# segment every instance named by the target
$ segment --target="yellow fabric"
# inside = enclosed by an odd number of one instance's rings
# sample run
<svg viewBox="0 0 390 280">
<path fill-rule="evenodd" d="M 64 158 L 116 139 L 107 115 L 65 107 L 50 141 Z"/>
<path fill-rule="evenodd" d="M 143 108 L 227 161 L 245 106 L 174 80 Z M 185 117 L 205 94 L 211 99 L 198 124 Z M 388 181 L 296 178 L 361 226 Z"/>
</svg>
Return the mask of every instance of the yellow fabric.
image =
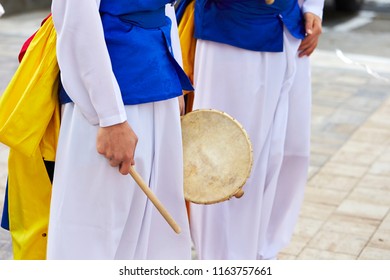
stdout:
<svg viewBox="0 0 390 280">
<path fill-rule="evenodd" d="M 51 16 L 49 17 L 33 38 L 22 61 L 0 100 L 0 141 L 10 147 L 8 178 L 8 189 L 10 229 L 12 238 L 14 259 L 46 259 L 46 245 L 51 189 L 51 184 L 45 168 L 43 160 L 54 161 L 59 131 L 60 115 L 58 96 L 58 86 L 59 70 L 56 57 L 56 34 Z"/>
<path fill-rule="evenodd" d="M 195 31 L 194 22 L 194 17 L 195 1 L 191 1 L 187 6 L 180 21 L 178 25 L 178 29 L 183 61 L 183 69 L 189 78 L 193 85 L 194 79 L 194 67 L 196 44 L 196 40 L 194 36 L 194 29 Z M 185 113 L 188 113 L 192 111 L 194 99 L 194 91 L 185 91 L 184 93 L 186 97 L 186 104 Z M 190 222 L 190 202 L 186 200 L 186 206 L 188 219 Z"/>
<path fill-rule="evenodd" d="M 193 74 L 194 70 L 194 65 L 196 44 L 196 40 L 194 36 L 194 13 L 195 1 L 188 4 L 178 25 L 178 29 L 183 61 L 183 68 L 185 72 L 188 76 L 192 84 L 194 80 Z M 194 91 L 185 91 L 184 94 L 187 95 L 186 106 L 186 112 L 190 112 L 192 110 L 194 95 Z"/>
<path fill-rule="evenodd" d="M 8 196 L 9 200 L 10 232 L 12 237 L 13 255 L 15 260 L 41 260 L 46 259 L 46 251 L 49 211 L 51 191 L 51 183 L 46 171 L 42 156 L 39 150 L 31 157 L 27 157 L 11 148 L 9 156 Z"/>
</svg>

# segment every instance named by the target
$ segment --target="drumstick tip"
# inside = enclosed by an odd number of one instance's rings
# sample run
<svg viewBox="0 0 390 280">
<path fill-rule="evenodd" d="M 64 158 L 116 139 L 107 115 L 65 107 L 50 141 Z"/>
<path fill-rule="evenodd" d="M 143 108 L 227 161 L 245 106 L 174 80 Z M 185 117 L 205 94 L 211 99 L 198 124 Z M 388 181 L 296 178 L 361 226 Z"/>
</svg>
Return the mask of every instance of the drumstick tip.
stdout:
<svg viewBox="0 0 390 280">
<path fill-rule="evenodd" d="M 174 230 L 177 234 L 181 234 L 182 231 L 180 227 L 175 228 Z"/>
</svg>

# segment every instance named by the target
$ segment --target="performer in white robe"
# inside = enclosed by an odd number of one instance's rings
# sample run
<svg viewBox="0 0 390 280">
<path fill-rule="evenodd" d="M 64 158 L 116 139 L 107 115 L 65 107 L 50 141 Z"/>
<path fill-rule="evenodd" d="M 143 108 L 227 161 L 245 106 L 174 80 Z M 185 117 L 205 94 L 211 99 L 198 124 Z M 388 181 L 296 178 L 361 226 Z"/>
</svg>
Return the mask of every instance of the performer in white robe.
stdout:
<svg viewBox="0 0 390 280">
<path fill-rule="evenodd" d="M 49 225 L 47 258 L 53 259 L 191 259 L 191 244 L 188 221 L 183 194 L 183 170 L 179 99 L 187 82 L 170 52 L 170 35 L 172 39 L 173 52 L 180 63 L 180 49 L 178 45 L 177 30 L 173 5 L 167 0 L 135 0 L 124 6 L 121 1 L 89 0 L 54 0 L 52 7 L 53 18 L 58 36 L 57 56 L 61 72 L 61 80 L 68 99 L 64 103 L 54 177 Z M 126 175 L 129 166 L 134 163 L 136 169 L 181 228 L 181 234 L 175 233 L 142 191 L 130 175 Z M 126 128 L 118 133 L 106 130 L 123 124 Z M 131 59 L 141 61 L 145 59 L 144 63 L 127 65 Z M 134 80 L 138 80 L 141 92 L 134 90 L 135 84 Z M 156 25 L 153 30 L 144 28 L 144 24 Z M 129 52 L 118 53 L 118 48 L 122 47 Z M 164 8 L 172 21 L 172 30 L 170 21 L 164 14 Z M 145 42 L 141 40 L 145 35 L 152 40 Z M 141 70 L 150 71 L 150 75 L 146 75 Z M 121 61 L 125 66 L 119 71 Z M 167 79 L 162 84 L 161 78 Z M 127 43 L 133 40 L 133 45 Z"/>
<path fill-rule="evenodd" d="M 274 5 L 267 6 L 259 1 L 245 1 L 234 7 L 235 0 L 230 0 L 226 2 L 212 1 L 204 9 L 203 19 L 195 13 L 195 35 L 197 39 L 194 73 L 195 94 L 194 109 L 205 108 L 213 108 L 226 112 L 239 121 L 248 133 L 253 145 L 254 161 L 251 174 L 243 189 L 244 195 L 241 199 L 233 198 L 228 201 L 211 205 L 190 204 L 190 221 L 192 235 L 199 259 L 275 259 L 279 253 L 290 241 L 303 199 L 309 161 L 311 86 L 309 56 L 316 46 L 321 27 L 323 0 L 308 0 L 304 2 L 302 10 L 305 14 L 306 22 L 310 22 L 311 32 L 306 25 L 306 37 L 301 44 L 299 25 L 295 24 L 300 15 L 292 10 L 296 0 L 286 1 L 275 1 Z M 243 8 L 248 2 L 250 13 L 255 13 L 257 7 L 260 14 L 267 14 L 267 8 L 271 9 L 270 15 L 247 35 L 232 21 L 231 25 L 226 24 L 231 18 L 235 19 L 243 17 Z M 214 27 L 221 23 L 220 29 L 210 30 L 211 22 L 217 18 L 215 14 L 219 15 Z M 226 12 L 231 4 L 234 10 Z M 199 4 L 195 9 L 203 10 Z M 210 16 L 205 15 L 208 8 Z M 258 20 L 263 15 L 257 15 Z M 286 4 L 288 9 L 284 11 Z"/>
</svg>

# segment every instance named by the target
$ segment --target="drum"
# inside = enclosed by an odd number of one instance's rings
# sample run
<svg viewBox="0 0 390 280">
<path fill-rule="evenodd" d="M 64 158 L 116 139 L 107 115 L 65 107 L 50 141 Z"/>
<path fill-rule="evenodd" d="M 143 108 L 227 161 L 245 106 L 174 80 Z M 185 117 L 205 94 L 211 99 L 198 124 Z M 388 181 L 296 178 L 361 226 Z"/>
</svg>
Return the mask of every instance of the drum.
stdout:
<svg viewBox="0 0 390 280">
<path fill-rule="evenodd" d="M 252 146 L 248 136 L 241 124 L 226 113 L 212 109 L 203 109 L 199 110 L 195 110 L 181 117 L 183 144 L 184 168 L 184 194 L 187 201 L 199 204 L 211 204 L 221 202 L 229 199 L 234 196 L 238 198 L 243 195 L 242 188 L 249 176 L 252 168 L 253 157 L 252 154 Z"/>
</svg>

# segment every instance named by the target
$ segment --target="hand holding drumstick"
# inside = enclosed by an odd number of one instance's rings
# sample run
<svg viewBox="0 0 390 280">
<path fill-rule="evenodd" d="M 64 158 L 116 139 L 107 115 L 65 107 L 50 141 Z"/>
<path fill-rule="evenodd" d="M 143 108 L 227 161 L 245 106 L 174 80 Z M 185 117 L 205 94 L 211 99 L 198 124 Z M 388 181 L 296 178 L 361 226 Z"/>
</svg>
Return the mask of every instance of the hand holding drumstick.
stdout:
<svg viewBox="0 0 390 280">
<path fill-rule="evenodd" d="M 112 126 L 99 128 L 97 140 L 97 149 L 99 153 L 103 155 L 108 159 L 111 166 L 115 167 L 119 167 L 119 172 L 124 175 L 130 174 L 157 209 L 176 233 L 180 233 L 181 229 L 151 190 L 144 182 L 139 174 L 135 170 L 133 166 L 134 164 L 134 153 L 138 140 L 137 136 L 127 122 L 123 122 Z"/>
</svg>

